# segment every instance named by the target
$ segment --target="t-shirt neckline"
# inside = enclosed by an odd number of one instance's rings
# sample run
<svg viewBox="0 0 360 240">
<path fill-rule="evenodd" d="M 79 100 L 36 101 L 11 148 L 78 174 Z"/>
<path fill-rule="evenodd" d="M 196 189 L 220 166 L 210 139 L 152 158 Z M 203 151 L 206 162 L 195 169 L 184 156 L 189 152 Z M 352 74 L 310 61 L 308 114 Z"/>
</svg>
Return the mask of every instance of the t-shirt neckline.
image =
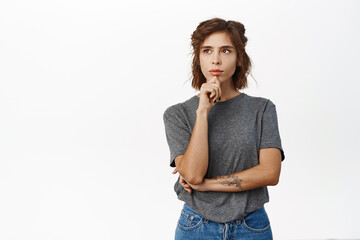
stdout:
<svg viewBox="0 0 360 240">
<path fill-rule="evenodd" d="M 232 98 L 225 101 L 219 102 L 214 103 L 216 104 L 224 104 L 229 103 L 239 98 L 241 98 L 246 95 L 244 92 L 240 92 L 242 93 Z M 196 94 L 194 97 L 195 97 L 199 100 L 200 100 L 200 96 L 199 98 Z"/>
</svg>

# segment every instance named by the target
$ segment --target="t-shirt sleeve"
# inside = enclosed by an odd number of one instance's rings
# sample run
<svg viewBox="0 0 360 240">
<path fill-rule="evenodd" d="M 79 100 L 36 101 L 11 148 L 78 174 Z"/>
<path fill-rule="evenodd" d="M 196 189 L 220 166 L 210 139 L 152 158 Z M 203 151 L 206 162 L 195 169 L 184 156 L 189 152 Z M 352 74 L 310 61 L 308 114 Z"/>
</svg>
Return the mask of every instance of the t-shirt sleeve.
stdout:
<svg viewBox="0 0 360 240">
<path fill-rule="evenodd" d="M 164 121 L 166 137 L 170 152 L 170 166 L 175 168 L 175 157 L 179 155 L 183 155 L 187 148 L 191 138 L 191 134 L 187 125 L 185 122 L 184 115 L 173 106 L 166 109 L 163 115 L 163 121 Z"/>
<path fill-rule="evenodd" d="M 285 158 L 285 155 L 282 147 L 281 140 L 279 132 L 278 121 L 277 117 L 276 106 L 271 100 L 267 100 L 267 105 L 266 103 L 265 109 L 262 116 L 261 132 L 260 149 L 265 148 L 276 148 L 280 149 L 281 153 L 281 158 L 282 162 Z"/>
</svg>

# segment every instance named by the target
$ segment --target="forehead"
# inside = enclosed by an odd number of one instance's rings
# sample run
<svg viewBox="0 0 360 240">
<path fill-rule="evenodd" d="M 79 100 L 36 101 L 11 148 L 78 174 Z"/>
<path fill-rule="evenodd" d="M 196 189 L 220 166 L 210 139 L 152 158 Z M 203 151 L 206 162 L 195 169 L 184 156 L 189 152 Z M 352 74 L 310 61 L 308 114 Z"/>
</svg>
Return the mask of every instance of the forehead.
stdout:
<svg viewBox="0 0 360 240">
<path fill-rule="evenodd" d="M 230 36 L 225 32 L 216 32 L 211 34 L 205 38 L 202 44 L 202 46 L 206 45 L 207 46 L 212 46 L 216 47 L 217 46 L 228 45 L 232 46 L 234 44 L 232 44 Z"/>
</svg>

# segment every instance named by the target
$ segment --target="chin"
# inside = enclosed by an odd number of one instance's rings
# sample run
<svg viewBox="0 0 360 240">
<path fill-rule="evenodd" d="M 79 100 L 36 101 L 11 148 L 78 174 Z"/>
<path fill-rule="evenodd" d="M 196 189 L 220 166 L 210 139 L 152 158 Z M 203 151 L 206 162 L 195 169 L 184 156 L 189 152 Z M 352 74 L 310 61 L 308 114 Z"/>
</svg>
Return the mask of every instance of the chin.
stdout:
<svg viewBox="0 0 360 240">
<path fill-rule="evenodd" d="M 208 81 L 212 80 L 215 76 L 211 75 L 207 77 L 206 80 Z M 223 78 L 223 76 L 217 76 L 217 77 L 219 80 L 220 82 Z"/>
</svg>

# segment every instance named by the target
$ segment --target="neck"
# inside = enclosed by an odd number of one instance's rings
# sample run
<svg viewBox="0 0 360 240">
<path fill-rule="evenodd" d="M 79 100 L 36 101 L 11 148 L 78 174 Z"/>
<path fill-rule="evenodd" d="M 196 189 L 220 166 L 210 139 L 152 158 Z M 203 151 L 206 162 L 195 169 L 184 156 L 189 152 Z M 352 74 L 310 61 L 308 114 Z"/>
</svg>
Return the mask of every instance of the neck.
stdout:
<svg viewBox="0 0 360 240">
<path fill-rule="evenodd" d="M 229 79 L 224 81 L 220 81 L 221 95 L 221 99 L 219 102 L 225 101 L 231 99 L 236 96 L 240 94 L 240 92 L 235 89 L 231 78 Z"/>
</svg>

